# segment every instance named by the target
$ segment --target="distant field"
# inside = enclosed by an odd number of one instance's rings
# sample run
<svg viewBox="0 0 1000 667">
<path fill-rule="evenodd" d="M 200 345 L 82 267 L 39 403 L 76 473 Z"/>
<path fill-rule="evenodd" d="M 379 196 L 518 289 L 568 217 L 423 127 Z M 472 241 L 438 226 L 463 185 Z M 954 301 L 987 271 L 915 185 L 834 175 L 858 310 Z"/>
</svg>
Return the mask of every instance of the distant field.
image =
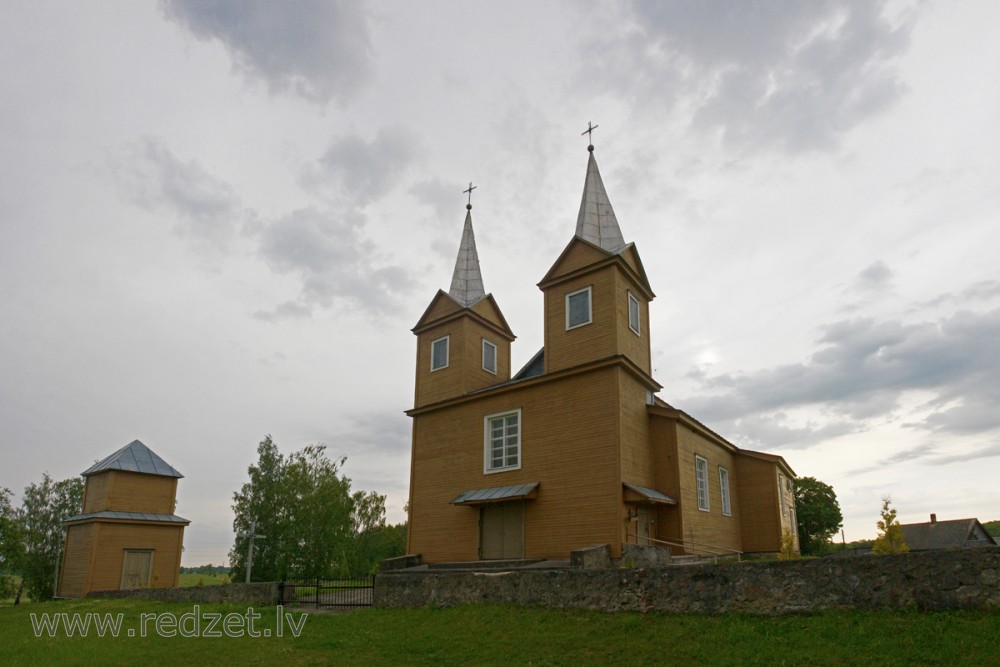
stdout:
<svg viewBox="0 0 1000 667">
<path fill-rule="evenodd" d="M 30 612 L 123 614 L 122 631 L 138 628 L 141 613 L 180 615 L 193 612 L 193 605 L 130 600 L 74 600 L 0 608 L 0 665 L 186 664 L 307 665 L 346 664 L 369 665 L 586 665 L 842 665 L 846 666 L 977 665 L 997 664 L 997 638 L 1000 634 L 1000 609 L 933 613 L 873 611 L 773 617 L 676 615 L 547 610 L 496 605 L 474 605 L 444 609 L 426 608 L 397 610 L 365 609 L 343 614 L 310 614 L 302 624 L 300 637 L 292 637 L 286 623 L 283 637 L 228 637 L 138 636 L 100 637 L 33 636 Z M 199 605 L 199 613 L 246 614 L 246 606 Z M 277 628 L 276 609 L 261 607 L 257 631 Z M 305 610 L 286 609 L 298 623 Z"/>
<path fill-rule="evenodd" d="M 180 587 L 204 585 L 218 585 L 230 583 L 229 575 L 192 574 L 181 573 L 179 583 Z"/>
</svg>

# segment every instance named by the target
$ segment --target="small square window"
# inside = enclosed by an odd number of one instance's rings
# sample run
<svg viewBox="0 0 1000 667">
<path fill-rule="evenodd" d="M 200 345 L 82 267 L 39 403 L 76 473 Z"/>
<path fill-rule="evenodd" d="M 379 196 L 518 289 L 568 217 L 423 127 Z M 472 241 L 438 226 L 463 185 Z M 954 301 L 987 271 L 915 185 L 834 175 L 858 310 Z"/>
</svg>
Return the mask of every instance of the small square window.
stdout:
<svg viewBox="0 0 1000 667">
<path fill-rule="evenodd" d="M 589 286 L 575 292 L 570 293 L 566 295 L 566 326 L 567 330 L 591 323 L 592 319 L 591 306 L 591 287 Z"/>
<path fill-rule="evenodd" d="M 449 336 L 445 336 L 432 342 L 431 359 L 431 371 L 441 370 L 449 365 Z"/>
<path fill-rule="evenodd" d="M 640 320 L 640 304 L 637 298 L 630 292 L 628 294 L 629 318 L 629 327 L 636 335 L 641 335 Z"/>
<path fill-rule="evenodd" d="M 485 339 L 483 339 L 482 363 L 483 369 L 491 373 L 496 374 L 497 370 L 497 349 L 496 345 Z"/>
</svg>

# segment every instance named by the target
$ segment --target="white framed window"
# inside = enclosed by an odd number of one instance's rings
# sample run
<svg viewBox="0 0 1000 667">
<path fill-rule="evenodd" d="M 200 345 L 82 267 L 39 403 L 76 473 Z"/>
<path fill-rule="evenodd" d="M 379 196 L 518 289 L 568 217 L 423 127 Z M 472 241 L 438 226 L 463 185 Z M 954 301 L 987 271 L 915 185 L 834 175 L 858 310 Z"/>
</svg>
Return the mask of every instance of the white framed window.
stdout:
<svg viewBox="0 0 1000 667">
<path fill-rule="evenodd" d="M 521 409 L 485 416 L 485 440 L 484 473 L 491 473 L 517 469 L 521 468 L 520 445 Z"/>
<path fill-rule="evenodd" d="M 566 326 L 567 330 L 586 325 L 592 322 L 592 308 L 591 287 L 588 286 L 584 288 L 567 294 L 565 298 Z"/>
<path fill-rule="evenodd" d="M 707 460 L 695 454 L 695 460 L 698 509 L 702 511 L 710 511 L 708 477 L 708 464 Z"/>
<path fill-rule="evenodd" d="M 484 370 L 493 374 L 497 374 L 497 346 L 484 338 L 482 341 L 482 366 Z"/>
<path fill-rule="evenodd" d="M 629 326 L 632 331 L 637 335 L 641 335 L 641 329 L 640 304 L 637 298 L 629 291 L 628 296 Z"/>
<path fill-rule="evenodd" d="M 782 516 L 786 516 L 788 508 L 786 506 L 784 493 L 785 479 L 783 475 L 779 472 L 778 477 L 779 501 L 781 508 L 781 512 Z"/>
<path fill-rule="evenodd" d="M 449 344 L 450 336 L 446 335 L 431 342 L 431 364 L 430 369 L 432 372 L 449 366 Z"/>
<path fill-rule="evenodd" d="M 720 487 L 721 491 L 722 513 L 726 516 L 731 516 L 732 513 L 729 480 L 729 473 L 727 469 L 719 465 Z"/>
<path fill-rule="evenodd" d="M 797 521 L 794 509 L 790 509 L 791 535 L 796 536 L 797 534 Z"/>
</svg>

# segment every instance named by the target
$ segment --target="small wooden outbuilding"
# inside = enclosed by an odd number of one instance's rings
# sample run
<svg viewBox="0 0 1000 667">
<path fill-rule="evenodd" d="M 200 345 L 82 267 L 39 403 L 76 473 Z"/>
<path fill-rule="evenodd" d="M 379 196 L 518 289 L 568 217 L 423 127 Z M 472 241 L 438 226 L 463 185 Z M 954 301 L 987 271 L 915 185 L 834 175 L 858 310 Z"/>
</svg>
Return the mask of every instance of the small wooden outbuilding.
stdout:
<svg viewBox="0 0 1000 667">
<path fill-rule="evenodd" d="M 65 521 L 66 536 L 58 594 L 65 597 L 83 597 L 90 591 L 138 588 L 165 588 L 178 586 L 184 527 L 191 522 L 174 514 L 177 480 L 184 476 L 140 441 L 136 440 L 81 473 L 86 479 L 82 513 Z"/>
</svg>

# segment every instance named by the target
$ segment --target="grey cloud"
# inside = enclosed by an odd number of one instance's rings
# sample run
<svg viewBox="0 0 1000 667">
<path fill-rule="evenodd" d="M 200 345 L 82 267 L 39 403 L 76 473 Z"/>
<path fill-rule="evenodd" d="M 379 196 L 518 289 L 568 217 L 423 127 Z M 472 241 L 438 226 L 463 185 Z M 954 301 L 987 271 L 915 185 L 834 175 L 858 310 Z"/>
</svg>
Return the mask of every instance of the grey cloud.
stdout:
<svg viewBox="0 0 1000 667">
<path fill-rule="evenodd" d="M 939 456 L 935 459 L 935 463 L 944 464 L 958 462 L 965 462 L 975 460 L 982 458 L 988 458 L 1000 456 L 1000 439 L 988 445 L 968 451 L 952 454 L 943 455 Z"/>
<path fill-rule="evenodd" d="M 887 2 L 845 2 L 833 0 L 798 3 L 708 3 L 642 0 L 633 2 L 614 24 L 627 27 L 586 45 L 585 78 L 598 77 L 616 92 L 648 96 L 650 91 L 660 91 L 661 102 L 671 104 L 683 100 L 683 107 L 692 109 L 693 126 L 709 132 L 720 132 L 724 144 L 736 150 L 773 148 L 793 153 L 837 147 L 840 135 L 895 102 L 906 91 L 895 67 L 895 58 L 907 49 L 913 22 L 906 17 L 896 25 L 884 15 Z"/>
<path fill-rule="evenodd" d="M 886 263 L 881 260 L 877 260 L 861 271 L 856 278 L 856 286 L 865 290 L 877 290 L 887 287 L 891 281 L 894 273 Z"/>
<path fill-rule="evenodd" d="M 218 39 L 228 51 L 236 70 L 249 79 L 261 79 L 272 93 L 292 92 L 314 102 L 325 103 L 333 99 L 348 101 L 367 82 L 373 71 L 373 57 L 368 20 L 363 3 L 344 0 L 289 0 L 285 2 L 261 0 L 161 0 L 161 8 L 165 17 L 185 27 L 200 40 Z"/>
<path fill-rule="evenodd" d="M 333 141 L 314 167 L 307 168 L 302 177 L 302 184 L 309 188 L 333 187 L 338 193 L 347 198 L 356 206 L 362 207 L 382 197 L 395 187 L 412 164 L 418 153 L 418 141 L 411 132 L 401 127 L 382 128 L 371 142 L 353 134 Z"/>
<path fill-rule="evenodd" d="M 973 284 L 956 294 L 950 292 L 944 293 L 930 300 L 917 304 L 913 310 L 929 307 L 936 307 L 947 304 L 962 304 L 977 301 L 991 300 L 1000 296 L 1000 280 L 983 280 Z"/>
<path fill-rule="evenodd" d="M 856 432 L 862 430 L 862 426 L 856 422 L 836 421 L 821 425 L 812 421 L 801 427 L 790 426 L 786 424 L 786 417 L 782 412 L 773 415 L 761 414 L 748 415 L 725 424 L 724 428 L 733 432 L 741 445 L 751 448 L 784 448 L 793 449 L 806 448 L 821 441 Z"/>
<path fill-rule="evenodd" d="M 283 303 L 269 311 L 257 311 L 254 316 L 265 321 L 308 316 L 314 306 L 330 307 L 336 304 L 349 304 L 377 311 L 386 311 L 399 295 L 407 293 L 413 283 L 406 270 L 393 266 L 377 266 L 373 243 L 363 236 L 361 229 L 364 223 L 364 216 L 357 212 L 336 216 L 313 208 L 307 208 L 293 212 L 265 228 L 260 237 L 260 253 L 274 271 L 296 275 L 303 281 L 299 300 Z"/>
<path fill-rule="evenodd" d="M 818 341 L 822 347 L 806 363 L 790 364 L 751 373 L 714 376 L 688 374 L 707 389 L 722 390 L 722 394 L 692 398 L 680 404 L 685 410 L 710 420 L 739 420 L 800 406 L 819 405 L 832 414 L 844 415 L 862 423 L 871 419 L 892 418 L 902 393 L 908 390 L 930 390 L 936 397 L 923 408 L 931 414 L 909 427 L 931 432 L 983 433 L 1000 427 L 1000 413 L 995 406 L 1000 403 L 1000 354 L 996 354 L 1000 333 L 1000 309 L 982 313 L 961 311 L 940 322 L 910 324 L 859 319 L 829 324 Z"/>
<path fill-rule="evenodd" d="M 422 204 L 429 207 L 433 210 L 433 222 L 444 227 L 455 227 L 460 224 L 463 216 L 460 196 L 461 188 L 456 184 L 447 184 L 437 177 L 419 182 L 410 187 L 409 192 Z"/>
<path fill-rule="evenodd" d="M 167 209 L 179 219 L 175 231 L 205 244 L 220 247 L 226 245 L 236 233 L 241 219 L 251 214 L 242 210 L 240 199 L 230 184 L 215 177 L 195 160 L 183 161 L 159 140 L 151 137 L 146 137 L 127 148 L 127 158 L 114 166 L 121 190 L 129 200 L 149 210 Z"/>
</svg>

